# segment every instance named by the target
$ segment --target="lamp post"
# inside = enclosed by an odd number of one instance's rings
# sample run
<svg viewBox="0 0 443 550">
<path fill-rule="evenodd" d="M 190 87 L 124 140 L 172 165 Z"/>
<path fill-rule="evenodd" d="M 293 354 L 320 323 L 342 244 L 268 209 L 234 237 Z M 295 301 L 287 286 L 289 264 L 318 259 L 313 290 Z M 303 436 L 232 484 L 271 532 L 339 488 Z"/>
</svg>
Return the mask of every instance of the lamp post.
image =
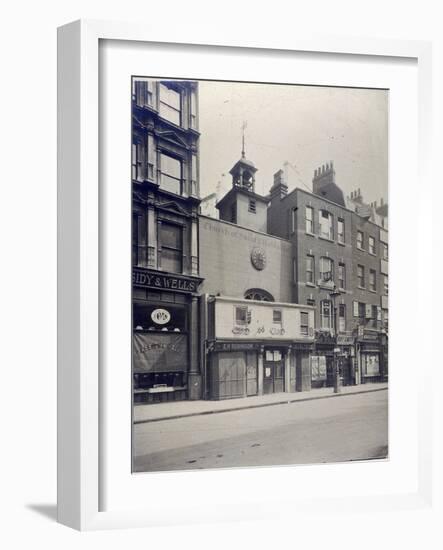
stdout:
<svg viewBox="0 0 443 550">
<path fill-rule="evenodd" d="M 336 299 L 341 293 L 337 289 L 335 283 L 333 289 L 329 295 L 333 301 L 333 326 L 335 338 L 334 357 L 334 393 L 338 393 L 341 391 L 340 380 L 339 364 L 338 359 L 339 348 L 337 346 L 337 314 Z"/>
</svg>

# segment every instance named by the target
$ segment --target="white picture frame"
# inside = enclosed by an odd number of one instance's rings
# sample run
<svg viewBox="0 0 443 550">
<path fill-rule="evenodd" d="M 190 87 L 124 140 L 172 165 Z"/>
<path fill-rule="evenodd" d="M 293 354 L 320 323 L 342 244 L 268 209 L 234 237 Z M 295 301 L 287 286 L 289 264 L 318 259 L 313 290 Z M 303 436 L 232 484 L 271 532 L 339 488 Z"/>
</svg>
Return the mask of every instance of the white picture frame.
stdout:
<svg viewBox="0 0 443 550">
<path fill-rule="evenodd" d="M 419 185 L 425 188 L 428 182 L 431 116 L 430 104 L 431 52 L 429 42 L 374 40 L 345 37 L 328 37 L 300 35 L 296 37 L 260 37 L 254 42 L 221 34 L 212 38 L 209 47 L 204 36 L 190 38 L 185 31 L 168 34 L 136 24 L 96 21 L 78 21 L 60 28 L 58 36 L 58 131 L 58 278 L 59 282 L 58 327 L 58 522 L 80 530 L 151 526 L 193 522 L 260 518 L 264 516 L 263 504 L 266 500 L 283 503 L 278 515 L 290 514 L 294 510 L 309 514 L 333 507 L 342 514 L 357 507 L 367 511 L 430 507 L 432 500 L 431 402 L 429 392 L 432 363 L 424 351 L 423 378 L 403 389 L 412 388 L 411 405 L 417 431 L 412 434 L 417 455 L 402 475 L 396 490 L 353 493 L 351 483 L 345 493 L 337 492 L 344 466 L 340 465 L 321 471 L 316 466 L 303 467 L 306 475 L 315 468 L 319 487 L 312 487 L 312 496 L 298 499 L 282 491 L 263 496 L 261 500 L 253 492 L 237 506 L 228 500 L 195 502 L 186 507 L 184 498 L 173 504 L 166 502 L 148 503 L 144 506 L 134 506 L 127 490 L 120 506 L 104 507 L 101 488 L 113 467 L 103 467 L 103 455 L 108 447 L 102 424 L 107 409 L 101 404 L 108 399 L 102 378 L 105 356 L 100 347 L 104 304 L 108 287 L 102 288 L 103 264 L 100 233 L 108 226 L 100 224 L 100 218 L 110 203 L 103 204 L 100 185 L 99 165 L 101 150 L 99 121 L 101 108 L 99 99 L 100 45 L 104 41 L 124 42 L 130 48 L 136 44 L 155 45 L 156 51 L 163 46 L 193 44 L 209 58 L 216 47 L 229 51 L 229 56 L 255 52 L 273 52 L 282 58 L 295 52 L 304 52 L 312 56 L 353 57 L 362 63 L 374 59 L 389 58 L 392 65 L 411 58 L 418 68 L 417 125 Z M 205 497 L 202 486 L 212 483 L 255 484 L 257 476 L 273 476 L 284 484 L 295 468 L 263 469 L 259 472 L 232 471 L 161 474 L 163 484 L 170 478 L 186 487 L 190 478 L 200 475 L 202 480 L 196 491 Z M 418 314 L 427 313 L 415 294 L 416 283 L 424 280 L 425 274 L 421 270 L 411 275 L 414 312 Z M 418 197 L 417 222 L 424 231 L 430 224 Z M 429 249 L 414 250 L 416 261 L 431 261 Z M 334 476 L 336 471 L 338 476 L 325 493 L 320 487 L 327 476 Z M 395 238 L 395 215 L 402 215 L 393 203 L 393 233 Z M 152 478 L 153 495 L 160 479 Z M 354 467 L 351 478 L 361 475 Z M 400 381 L 393 373 L 392 384 Z M 404 400 L 397 406 L 408 407 Z"/>
</svg>

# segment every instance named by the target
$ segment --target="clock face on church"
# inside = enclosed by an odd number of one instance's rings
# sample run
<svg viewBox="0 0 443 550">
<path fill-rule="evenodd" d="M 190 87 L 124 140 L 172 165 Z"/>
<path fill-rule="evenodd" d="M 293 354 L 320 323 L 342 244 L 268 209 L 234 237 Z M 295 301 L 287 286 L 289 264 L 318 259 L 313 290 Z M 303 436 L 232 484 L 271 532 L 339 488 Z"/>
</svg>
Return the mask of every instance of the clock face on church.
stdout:
<svg viewBox="0 0 443 550">
<path fill-rule="evenodd" d="M 262 270 L 265 268 L 266 264 L 266 256 L 265 251 L 261 248 L 256 247 L 252 249 L 251 254 L 251 261 L 254 268 L 258 270 Z"/>
</svg>

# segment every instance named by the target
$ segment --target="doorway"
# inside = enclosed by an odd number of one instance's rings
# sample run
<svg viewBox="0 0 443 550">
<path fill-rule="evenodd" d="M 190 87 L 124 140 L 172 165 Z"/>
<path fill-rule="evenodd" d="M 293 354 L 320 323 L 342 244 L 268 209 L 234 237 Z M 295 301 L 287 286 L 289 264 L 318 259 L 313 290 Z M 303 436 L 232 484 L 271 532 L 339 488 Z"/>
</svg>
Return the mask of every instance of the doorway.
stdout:
<svg viewBox="0 0 443 550">
<path fill-rule="evenodd" d="M 263 393 L 268 394 L 284 392 L 284 360 L 281 351 L 277 350 L 265 350 L 263 381 Z"/>
<path fill-rule="evenodd" d="M 258 391 L 257 372 L 257 354 L 254 350 L 254 352 L 246 352 L 246 390 L 247 396 L 252 396 L 257 395 Z"/>
</svg>

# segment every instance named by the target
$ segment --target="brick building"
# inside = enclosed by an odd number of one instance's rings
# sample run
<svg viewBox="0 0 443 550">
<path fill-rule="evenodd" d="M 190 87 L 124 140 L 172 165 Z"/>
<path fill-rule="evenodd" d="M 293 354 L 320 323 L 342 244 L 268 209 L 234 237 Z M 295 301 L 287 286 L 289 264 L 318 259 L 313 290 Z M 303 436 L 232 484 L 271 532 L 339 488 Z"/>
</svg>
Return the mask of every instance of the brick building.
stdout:
<svg viewBox="0 0 443 550">
<path fill-rule="evenodd" d="M 314 171 L 313 193 L 297 188 L 288 194 L 282 171 L 277 172 L 270 194 L 271 200 L 268 211 L 268 233 L 290 240 L 293 248 L 293 286 L 292 299 L 295 303 L 313 306 L 316 311 L 315 321 L 316 337 L 315 351 L 311 359 L 314 385 L 331 384 L 333 375 L 334 349 L 340 348 L 340 369 L 344 384 L 352 384 L 383 379 L 387 376 L 387 232 L 374 205 L 365 204 L 359 190 L 346 197 L 336 183 L 333 162 Z"/>
</svg>

